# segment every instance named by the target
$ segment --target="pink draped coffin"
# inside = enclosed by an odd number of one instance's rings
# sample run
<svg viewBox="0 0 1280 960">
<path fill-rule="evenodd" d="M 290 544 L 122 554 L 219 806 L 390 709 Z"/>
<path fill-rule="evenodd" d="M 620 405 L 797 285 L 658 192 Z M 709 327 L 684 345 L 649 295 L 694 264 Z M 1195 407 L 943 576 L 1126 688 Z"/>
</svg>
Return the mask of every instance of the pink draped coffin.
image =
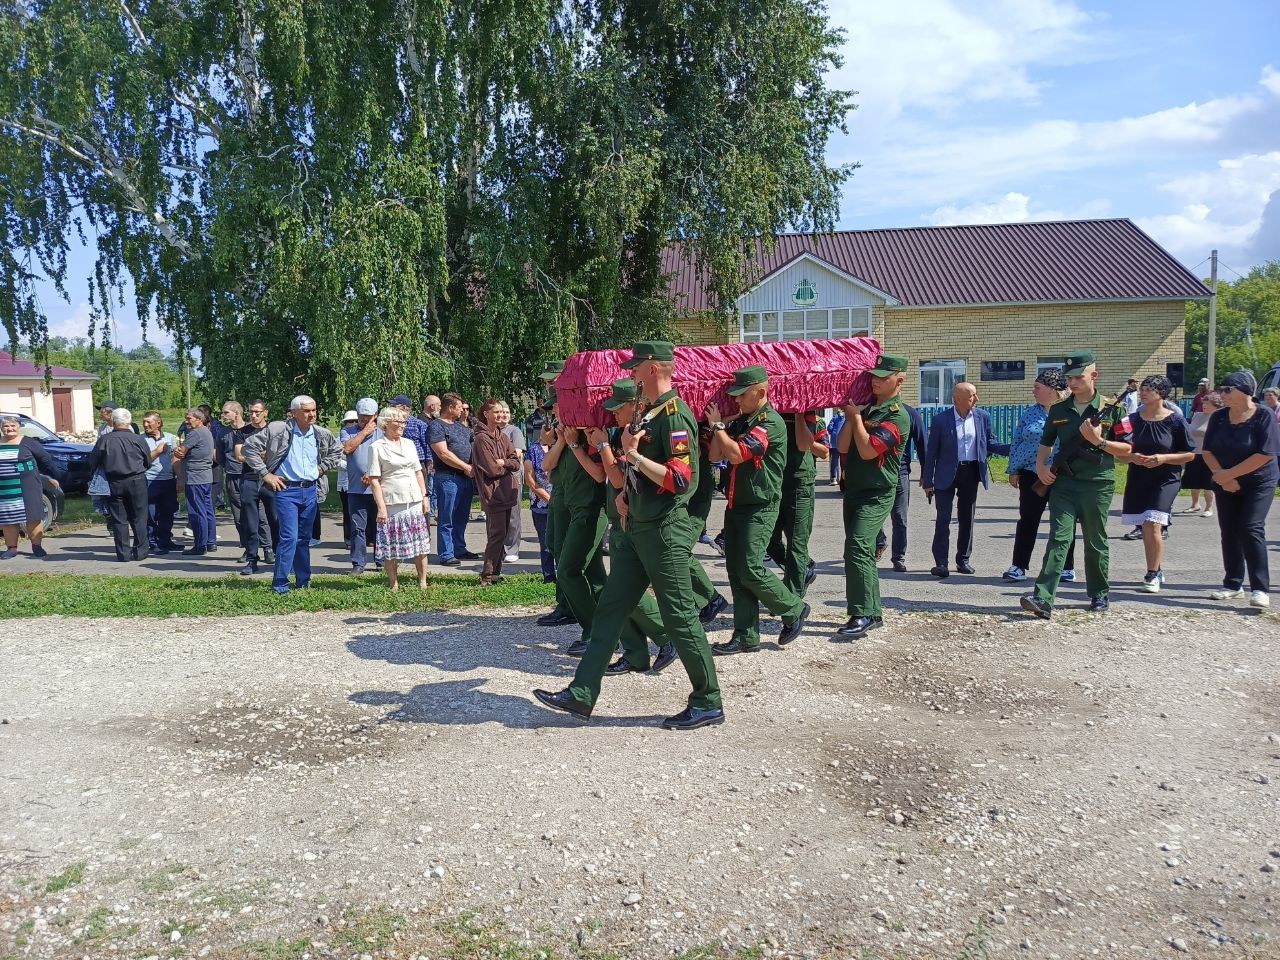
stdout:
<svg viewBox="0 0 1280 960">
<path fill-rule="evenodd" d="M 868 371 L 874 368 L 881 346 L 872 337 L 698 346 L 676 347 L 674 383 L 679 393 L 699 419 L 710 401 L 717 402 L 726 415 L 737 410 L 736 402 L 726 394 L 736 370 L 749 365 L 764 365 L 769 375 L 769 400 L 780 413 L 802 412 L 818 408 L 843 406 L 846 402 L 865 403 L 871 399 Z M 631 356 L 630 350 L 584 351 L 570 357 L 555 384 L 562 422 L 574 426 L 603 426 L 613 421 L 600 407 L 609 394 L 612 381 L 628 375 L 619 365 Z"/>
</svg>

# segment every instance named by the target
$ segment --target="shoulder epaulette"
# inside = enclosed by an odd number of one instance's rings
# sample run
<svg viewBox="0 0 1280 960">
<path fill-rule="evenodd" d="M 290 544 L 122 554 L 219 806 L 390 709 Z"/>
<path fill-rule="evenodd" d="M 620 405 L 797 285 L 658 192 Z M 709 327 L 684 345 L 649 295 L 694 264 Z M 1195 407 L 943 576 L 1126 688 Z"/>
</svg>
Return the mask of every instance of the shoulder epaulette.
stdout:
<svg viewBox="0 0 1280 960">
<path fill-rule="evenodd" d="M 679 402 L 678 398 L 673 398 L 668 400 L 664 408 L 664 414 L 669 415 L 674 415 L 678 413 L 679 407 Z"/>
</svg>

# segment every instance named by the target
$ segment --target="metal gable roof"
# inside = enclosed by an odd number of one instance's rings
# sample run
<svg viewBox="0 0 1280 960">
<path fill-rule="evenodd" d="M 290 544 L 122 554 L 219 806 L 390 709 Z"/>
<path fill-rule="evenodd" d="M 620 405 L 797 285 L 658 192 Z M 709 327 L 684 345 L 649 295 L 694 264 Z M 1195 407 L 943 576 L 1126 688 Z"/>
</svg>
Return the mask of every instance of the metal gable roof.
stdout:
<svg viewBox="0 0 1280 960">
<path fill-rule="evenodd" d="M 0 379 L 36 379 L 43 380 L 45 376 L 44 368 L 28 360 L 14 358 L 10 353 L 0 351 Z M 95 381 L 100 378 L 93 373 L 55 366 L 50 369 L 50 376 L 54 379 L 88 380 Z"/>
<path fill-rule="evenodd" d="M 770 251 L 757 239 L 749 280 L 756 286 L 806 252 L 897 300 L 902 307 L 962 306 L 1131 300 L 1188 300 L 1209 298 L 1210 292 L 1196 277 L 1128 219 L 1113 219 L 847 231 L 822 234 L 782 234 Z M 715 309 L 699 275 L 698 263 L 685 257 L 684 244 L 672 244 L 663 251 L 663 267 L 668 276 L 668 294 L 681 312 Z"/>
</svg>

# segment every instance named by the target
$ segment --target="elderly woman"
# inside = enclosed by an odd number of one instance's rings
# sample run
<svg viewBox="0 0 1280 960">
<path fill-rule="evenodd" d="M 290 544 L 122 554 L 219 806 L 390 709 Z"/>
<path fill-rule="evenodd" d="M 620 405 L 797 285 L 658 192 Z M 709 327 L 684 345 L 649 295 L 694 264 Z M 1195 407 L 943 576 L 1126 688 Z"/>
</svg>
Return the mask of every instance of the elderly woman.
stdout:
<svg viewBox="0 0 1280 960">
<path fill-rule="evenodd" d="M 491 398 L 482 404 L 472 452 L 473 478 L 476 484 L 486 522 L 487 539 L 481 576 L 482 586 L 490 586 L 500 581 L 502 564 L 506 554 L 512 514 L 519 506 L 519 482 L 517 478 L 521 463 L 520 454 L 503 429 L 502 402 Z M 509 423 L 509 410 L 505 417 Z"/>
<path fill-rule="evenodd" d="M 1025 581 L 1040 526 L 1048 501 L 1048 492 L 1042 497 L 1034 489 L 1037 478 L 1035 470 L 1036 456 L 1049 408 L 1066 396 L 1066 379 L 1061 367 L 1044 369 L 1037 377 L 1033 387 L 1034 405 L 1024 412 L 1015 430 L 1008 463 L 1009 484 L 1019 491 L 1019 518 L 1016 526 L 1011 567 L 1003 574 L 1004 579 L 1014 582 Z M 1068 552 L 1061 581 L 1074 582 L 1074 539 Z"/>
<path fill-rule="evenodd" d="M 425 479 L 414 442 L 404 436 L 407 415 L 397 407 L 386 406 L 377 419 L 384 436 L 372 443 L 367 474 L 369 487 L 374 499 L 378 527 L 375 558 L 384 564 L 391 591 L 398 591 L 398 565 L 400 561 L 413 559 L 420 589 L 427 587 L 427 558 L 430 547 L 429 509 Z"/>
<path fill-rule="evenodd" d="M 1163 530 L 1169 525 L 1173 507 L 1181 482 L 1182 466 L 1194 458 L 1186 421 L 1164 406 L 1172 387 L 1171 380 L 1162 376 L 1151 376 L 1143 380 L 1138 390 L 1141 407 L 1129 417 L 1132 429 L 1131 452 L 1125 457 L 1130 465 L 1122 506 L 1123 523 L 1136 525 L 1141 527 L 1147 567 L 1141 589 L 1150 593 L 1158 593 L 1165 580 L 1162 565 L 1164 546 Z"/>
<path fill-rule="evenodd" d="M 1214 493 L 1209 469 L 1202 456 L 1203 444 L 1210 416 L 1224 406 L 1221 395 L 1214 390 L 1200 397 L 1202 408 L 1192 414 L 1189 429 L 1189 438 L 1196 455 L 1183 469 L 1182 490 L 1191 492 L 1191 503 L 1181 513 L 1195 513 L 1200 510 L 1199 499 L 1202 492 L 1204 499 L 1203 517 L 1214 517 Z"/>
<path fill-rule="evenodd" d="M 0 554 L 0 559 L 12 559 L 18 555 L 19 525 L 26 524 L 33 557 L 44 558 L 47 554 L 42 545 L 43 531 L 43 495 L 40 474 L 44 473 L 57 486 L 55 463 L 37 439 L 23 436 L 18 418 L 6 416 L 0 424 L 0 522 L 5 548 Z"/>
<path fill-rule="evenodd" d="M 1247 566 L 1253 607 L 1269 608 L 1269 575 L 1265 523 L 1280 477 L 1276 456 L 1280 456 L 1280 426 L 1269 409 L 1254 402 L 1257 383 L 1251 372 L 1242 370 L 1228 375 L 1218 389 L 1226 405 L 1209 418 L 1202 453 L 1211 475 L 1217 499 L 1224 569 L 1223 588 L 1212 593 L 1213 599 L 1224 600 L 1244 597 L 1243 584 Z"/>
<path fill-rule="evenodd" d="M 201 556 L 217 550 L 216 517 L 214 512 L 213 483 L 214 440 L 209 425 L 209 416 L 202 408 L 194 407 L 186 411 L 184 421 L 186 431 L 172 459 L 181 463 L 189 522 L 194 538 L 193 546 L 183 550 L 183 556 Z"/>
</svg>

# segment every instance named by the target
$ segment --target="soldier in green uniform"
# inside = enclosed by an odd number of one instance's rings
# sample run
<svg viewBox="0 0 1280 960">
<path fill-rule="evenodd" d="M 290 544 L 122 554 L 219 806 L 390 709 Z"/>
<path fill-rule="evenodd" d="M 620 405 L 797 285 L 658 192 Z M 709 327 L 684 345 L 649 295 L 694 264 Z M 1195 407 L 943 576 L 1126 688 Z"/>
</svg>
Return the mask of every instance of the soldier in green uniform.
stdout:
<svg viewBox="0 0 1280 960">
<path fill-rule="evenodd" d="M 544 468 L 552 483 L 552 497 L 548 510 L 548 520 L 545 538 L 552 554 L 559 562 L 559 549 L 563 542 L 562 535 L 558 536 L 557 530 L 563 532 L 567 527 L 567 514 L 562 497 L 556 498 L 555 487 L 560 481 L 558 456 L 549 464 L 544 460 Z M 558 439 L 552 424 L 556 422 L 557 401 L 555 387 L 551 385 L 563 370 L 564 362 L 548 362 L 539 377 L 548 384 L 543 406 L 547 418 L 541 431 L 540 440 L 549 450 L 553 449 Z M 551 612 L 537 619 L 536 624 L 544 626 L 558 626 L 576 623 L 557 577 L 556 594 L 557 605 Z"/>
<path fill-rule="evenodd" d="M 846 420 L 836 444 L 839 452 L 846 455 L 843 512 L 845 531 L 846 596 L 849 621 L 837 631 L 841 636 L 855 638 L 883 625 L 878 572 L 875 557 L 875 540 L 892 508 L 898 484 L 901 454 L 910 430 L 910 420 L 900 394 L 908 363 L 907 357 L 882 353 L 870 373 L 873 401 L 864 408 L 851 403 L 845 407 Z"/>
<path fill-rule="evenodd" d="M 617 426 L 609 431 L 592 427 L 586 439 L 600 457 L 607 483 L 604 498 L 606 515 L 609 521 L 608 536 L 610 554 L 628 534 L 622 524 L 616 501 L 625 486 L 624 465 L 621 448 L 621 431 L 631 423 L 637 399 L 637 389 L 633 380 L 628 378 L 615 381 L 612 385 L 611 396 L 601 405 L 614 416 Z M 654 598 L 645 591 L 625 624 L 620 639 L 623 653 L 605 671 L 606 677 L 632 672 L 661 672 L 675 660 L 677 656 L 674 645 L 667 640 L 660 613 Z M 659 648 L 651 667 L 646 637 Z"/>
<path fill-rule="evenodd" d="M 711 436 L 704 423 L 699 423 L 698 457 L 698 484 L 688 504 L 688 512 L 700 525 L 700 535 L 705 532 L 714 494 L 715 481 L 709 452 Z M 694 591 L 700 607 L 699 617 L 704 625 L 710 625 L 721 612 L 728 607 L 728 601 L 714 586 L 700 560 L 695 555 L 691 569 Z"/>
<path fill-rule="evenodd" d="M 1049 487 L 1050 531 L 1042 568 L 1032 594 L 1020 598 L 1023 609 L 1046 620 L 1051 617 L 1055 595 L 1078 520 L 1084 545 L 1087 589 L 1091 611 L 1104 612 L 1109 609 L 1109 545 L 1105 526 L 1115 488 L 1115 458 L 1129 455 L 1131 427 L 1123 406 L 1113 401 L 1104 403 L 1095 389 L 1098 373 L 1093 352 L 1084 349 L 1067 355 L 1063 364 L 1070 396 L 1049 408 L 1037 454 L 1036 472 L 1041 481 Z M 1046 465 L 1056 442 L 1060 448 L 1052 470 Z"/>
<path fill-rule="evenodd" d="M 798 413 L 786 419 L 787 439 L 787 460 L 784 474 L 779 516 L 766 554 L 784 571 L 783 582 L 793 593 L 803 597 L 816 576 L 816 568 L 807 551 L 813 524 L 817 459 L 826 460 L 829 455 L 829 438 L 825 421 L 812 411 L 802 414 Z"/>
<path fill-rule="evenodd" d="M 534 696 L 545 705 L 585 719 L 590 716 L 599 695 L 601 683 L 623 624 L 651 583 L 668 639 L 674 644 L 693 687 L 685 710 L 662 721 L 665 728 L 686 730 L 724 722 L 720 691 L 712 656 L 699 618 L 690 575 L 691 546 L 698 535 L 698 522 L 689 516 L 686 503 L 697 484 L 697 460 L 691 448 L 697 441 L 696 419 L 673 388 L 674 345 L 660 340 L 636 343 L 632 357 L 622 365 L 631 371 L 647 405 L 638 431 L 624 430 L 620 444 L 629 467 L 626 492 L 617 498 L 618 511 L 628 533 L 611 556 L 612 572 L 596 611 L 589 646 L 570 687 L 555 693 L 535 689 Z"/>
<path fill-rule="evenodd" d="M 748 366 L 737 371 L 728 393 L 738 399 L 740 414 L 726 427 L 716 403 L 706 407 L 712 435 L 711 456 L 729 461 L 731 472 L 725 521 L 725 558 L 734 611 L 734 632 L 729 641 L 711 646 L 713 654 L 722 656 L 759 650 L 759 609 L 761 604 L 784 620 L 777 642 L 784 646 L 798 637 L 811 608 L 764 567 L 765 554 L 777 523 L 787 456 L 787 431 L 782 419 L 768 402 L 767 372 L 763 366 Z"/>
</svg>

